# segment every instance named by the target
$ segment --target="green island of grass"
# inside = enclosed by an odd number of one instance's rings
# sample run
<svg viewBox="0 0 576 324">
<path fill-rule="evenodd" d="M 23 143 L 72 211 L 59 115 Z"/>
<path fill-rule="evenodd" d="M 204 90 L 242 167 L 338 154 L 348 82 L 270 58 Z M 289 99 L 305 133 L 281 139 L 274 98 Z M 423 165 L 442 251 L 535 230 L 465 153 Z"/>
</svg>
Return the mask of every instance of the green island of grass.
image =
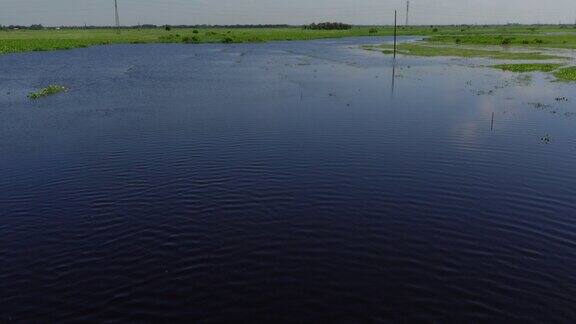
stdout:
<svg viewBox="0 0 576 324">
<path fill-rule="evenodd" d="M 27 96 L 31 99 L 37 99 L 48 96 L 57 94 L 66 91 L 66 87 L 59 85 L 50 85 L 47 87 L 39 90 L 35 92 L 32 92 Z"/>
<path fill-rule="evenodd" d="M 435 44 L 479 45 L 497 45 L 523 47 L 534 47 L 557 48 L 572 49 L 576 48 L 576 33 L 565 28 L 564 32 L 548 33 L 543 34 L 538 32 L 529 33 L 507 34 L 502 33 L 496 34 L 480 34 L 472 35 L 468 34 L 438 35 L 427 38 L 427 42 Z"/>
<path fill-rule="evenodd" d="M 479 49 L 448 46 L 440 46 L 428 45 L 424 43 L 409 44 L 401 44 L 397 45 L 397 54 L 430 57 L 463 57 L 468 58 L 475 57 L 495 59 L 520 60 L 539 60 L 558 59 L 563 57 L 553 55 L 543 54 L 540 52 L 522 52 L 506 51 Z M 379 50 L 386 54 L 393 54 L 393 45 L 380 45 L 378 46 L 365 46 L 364 49 L 375 50 Z"/>
<path fill-rule="evenodd" d="M 521 73 L 536 72 L 551 72 L 563 66 L 562 64 L 544 63 L 524 63 L 520 64 L 503 64 L 495 65 L 492 67 L 506 71 Z"/>
<path fill-rule="evenodd" d="M 572 67 L 568 67 L 560 69 L 555 72 L 554 71 L 554 76 L 560 81 L 576 81 L 576 66 L 570 66 Z"/>
</svg>

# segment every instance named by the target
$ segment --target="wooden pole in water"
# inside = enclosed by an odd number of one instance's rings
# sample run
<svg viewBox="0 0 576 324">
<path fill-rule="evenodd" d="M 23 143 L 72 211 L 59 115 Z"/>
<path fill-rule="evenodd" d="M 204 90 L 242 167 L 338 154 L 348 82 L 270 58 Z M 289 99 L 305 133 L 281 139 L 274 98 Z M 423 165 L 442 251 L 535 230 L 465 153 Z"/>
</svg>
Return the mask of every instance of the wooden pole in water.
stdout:
<svg viewBox="0 0 576 324">
<path fill-rule="evenodd" d="M 395 10 L 394 19 L 394 55 L 393 53 L 394 58 L 396 58 L 396 54 L 397 40 L 397 10 Z"/>
<path fill-rule="evenodd" d="M 494 127 L 494 117 L 495 113 L 493 111 L 492 113 L 491 127 L 491 131 L 493 131 Z"/>
</svg>

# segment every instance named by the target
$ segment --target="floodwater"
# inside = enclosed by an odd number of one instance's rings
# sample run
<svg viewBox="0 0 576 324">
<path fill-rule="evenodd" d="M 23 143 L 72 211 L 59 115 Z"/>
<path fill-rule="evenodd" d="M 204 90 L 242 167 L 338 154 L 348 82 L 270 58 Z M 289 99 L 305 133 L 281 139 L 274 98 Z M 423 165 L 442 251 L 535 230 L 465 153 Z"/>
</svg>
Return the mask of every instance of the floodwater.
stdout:
<svg viewBox="0 0 576 324">
<path fill-rule="evenodd" d="M 233 45 L 120 45 L 44 53 L 0 55 L 0 322 L 132 321 L 259 322 L 475 321 L 574 322 L 576 316 L 576 85 L 553 82 L 544 74 L 521 76 L 481 66 L 489 61 L 440 58 L 391 57 L 360 49 L 358 45 L 384 42 L 381 37 Z M 67 85 L 69 92 L 35 101 L 25 98 L 28 92 L 51 84 Z"/>
</svg>

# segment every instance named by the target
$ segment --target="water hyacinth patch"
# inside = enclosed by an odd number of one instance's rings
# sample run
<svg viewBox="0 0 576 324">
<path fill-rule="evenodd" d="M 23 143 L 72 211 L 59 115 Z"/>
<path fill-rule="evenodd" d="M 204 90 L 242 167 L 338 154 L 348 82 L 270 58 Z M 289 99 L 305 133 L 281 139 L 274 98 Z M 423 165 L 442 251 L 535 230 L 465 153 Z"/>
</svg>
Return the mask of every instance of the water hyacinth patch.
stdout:
<svg viewBox="0 0 576 324">
<path fill-rule="evenodd" d="M 60 85 L 50 85 L 47 87 L 39 90 L 35 92 L 32 92 L 27 96 L 31 99 L 38 99 L 44 97 L 54 95 L 63 92 L 67 90 L 64 86 Z"/>
</svg>

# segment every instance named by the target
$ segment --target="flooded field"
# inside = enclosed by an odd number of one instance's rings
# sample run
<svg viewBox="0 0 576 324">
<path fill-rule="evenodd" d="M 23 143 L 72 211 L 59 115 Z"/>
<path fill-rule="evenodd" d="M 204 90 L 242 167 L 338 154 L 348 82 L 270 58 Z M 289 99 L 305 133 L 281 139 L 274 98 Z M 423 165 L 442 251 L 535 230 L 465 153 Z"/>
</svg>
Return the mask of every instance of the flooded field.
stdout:
<svg viewBox="0 0 576 324">
<path fill-rule="evenodd" d="M 0 322 L 131 321 L 171 321 L 186 318 L 194 322 L 290 321 L 299 322 L 409 320 L 438 321 L 547 321 L 568 322 L 576 317 L 576 84 L 556 82 L 546 73 L 515 74 L 484 66 L 507 62 L 474 59 L 399 57 L 395 59 L 360 46 L 390 41 L 382 38 L 351 39 L 226 45 L 117 45 L 58 52 L 0 55 Z M 51 84 L 65 85 L 67 91 L 33 101 L 27 94 Z"/>
</svg>

